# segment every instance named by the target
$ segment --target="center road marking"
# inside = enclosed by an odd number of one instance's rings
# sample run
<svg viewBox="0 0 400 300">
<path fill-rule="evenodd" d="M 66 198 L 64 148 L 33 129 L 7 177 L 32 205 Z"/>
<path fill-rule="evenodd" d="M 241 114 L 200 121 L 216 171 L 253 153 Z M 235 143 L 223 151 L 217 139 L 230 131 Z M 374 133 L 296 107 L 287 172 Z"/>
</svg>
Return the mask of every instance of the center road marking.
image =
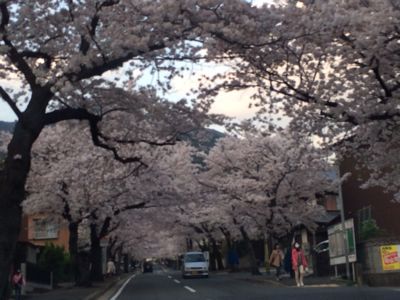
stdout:
<svg viewBox="0 0 400 300">
<path fill-rule="evenodd" d="M 194 293 L 197 291 L 188 286 L 185 286 L 183 287 L 193 293 Z"/>
<path fill-rule="evenodd" d="M 173 277 L 169 275 L 168 274 L 168 278 L 171 279 Z"/>
<path fill-rule="evenodd" d="M 174 282 L 178 283 L 179 285 L 180 281 L 176 279 L 175 279 L 174 278 Z"/>
</svg>

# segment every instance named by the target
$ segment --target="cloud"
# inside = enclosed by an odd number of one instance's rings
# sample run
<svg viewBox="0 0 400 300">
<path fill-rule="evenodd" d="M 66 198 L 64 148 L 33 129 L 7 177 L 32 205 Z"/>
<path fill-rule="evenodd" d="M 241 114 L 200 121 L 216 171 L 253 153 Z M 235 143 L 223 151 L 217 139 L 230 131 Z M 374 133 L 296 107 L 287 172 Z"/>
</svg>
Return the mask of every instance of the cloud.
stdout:
<svg viewBox="0 0 400 300">
<path fill-rule="evenodd" d="M 211 113 L 223 114 L 229 117 L 241 120 L 253 117 L 256 112 L 256 108 L 248 108 L 251 101 L 251 97 L 254 92 L 252 88 L 239 91 L 221 91 L 214 99 L 214 103 L 211 108 Z M 202 79 L 204 75 L 210 77 L 219 72 L 222 73 L 226 72 L 227 68 L 226 66 L 213 65 L 203 68 L 197 72 L 184 78 L 175 77 L 172 81 L 172 91 L 168 94 L 168 98 L 175 100 L 187 97 L 191 98 L 191 89 L 196 90 L 200 82 L 205 82 L 208 80 Z"/>
</svg>

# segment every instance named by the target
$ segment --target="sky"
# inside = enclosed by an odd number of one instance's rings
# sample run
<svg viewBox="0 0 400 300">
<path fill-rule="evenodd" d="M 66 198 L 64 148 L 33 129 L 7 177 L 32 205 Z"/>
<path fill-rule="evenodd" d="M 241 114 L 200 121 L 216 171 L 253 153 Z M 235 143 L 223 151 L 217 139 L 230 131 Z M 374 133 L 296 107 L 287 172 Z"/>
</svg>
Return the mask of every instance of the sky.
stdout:
<svg viewBox="0 0 400 300">
<path fill-rule="evenodd" d="M 215 103 L 212 108 L 211 112 L 214 113 L 225 114 L 230 117 L 240 120 L 248 118 L 254 115 L 256 109 L 249 109 L 249 99 L 252 91 L 248 90 L 238 92 L 220 93 L 215 99 Z M 173 84 L 172 82 L 173 89 L 166 97 L 173 99 L 184 97 L 191 87 L 194 87 L 197 81 L 197 77 L 189 76 L 187 78 L 181 79 L 174 79 Z M 16 121 L 16 116 L 0 96 L 0 121 Z M 1 86 L 7 88 L 11 88 L 18 91 L 18 86 L 16 82 L 0 82 Z M 250 0 L 254 5 L 258 6 L 267 3 L 274 3 L 274 0 Z M 200 74 L 207 74 L 214 71 L 209 67 L 202 67 L 204 69 L 198 70 Z"/>
</svg>

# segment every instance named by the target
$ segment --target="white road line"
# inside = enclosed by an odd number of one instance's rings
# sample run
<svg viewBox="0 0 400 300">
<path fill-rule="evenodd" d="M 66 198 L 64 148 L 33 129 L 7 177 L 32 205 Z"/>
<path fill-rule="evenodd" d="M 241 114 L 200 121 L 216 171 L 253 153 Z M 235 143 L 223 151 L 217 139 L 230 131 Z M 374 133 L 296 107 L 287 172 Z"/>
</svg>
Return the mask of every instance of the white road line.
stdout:
<svg viewBox="0 0 400 300">
<path fill-rule="evenodd" d="M 174 283 L 175 282 L 179 284 L 181 282 L 178 280 L 174 279 Z"/>
<path fill-rule="evenodd" d="M 169 275 L 168 278 L 171 279 L 173 277 Z"/>
<path fill-rule="evenodd" d="M 194 293 L 197 291 L 188 286 L 185 286 L 183 287 L 193 293 Z"/>
<path fill-rule="evenodd" d="M 125 282 L 120 288 L 116 294 L 111 298 L 109 299 L 112 300 L 116 300 L 122 292 L 123 290 L 130 281 L 130 280 L 136 276 L 136 274 L 133 275 L 125 281 Z"/>
</svg>

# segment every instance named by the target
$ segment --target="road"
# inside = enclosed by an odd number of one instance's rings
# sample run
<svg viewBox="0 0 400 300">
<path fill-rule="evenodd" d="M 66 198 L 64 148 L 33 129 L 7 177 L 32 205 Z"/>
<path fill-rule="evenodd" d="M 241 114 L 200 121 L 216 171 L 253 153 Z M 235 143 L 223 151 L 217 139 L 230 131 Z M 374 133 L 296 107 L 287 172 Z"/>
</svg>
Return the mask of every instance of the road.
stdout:
<svg viewBox="0 0 400 300">
<path fill-rule="evenodd" d="M 375 299 L 383 300 L 400 299 L 400 289 L 390 288 L 384 288 L 330 287 L 326 288 L 316 287 L 282 287 L 272 283 L 261 282 L 253 282 L 239 275 L 229 274 L 225 274 L 211 275 L 209 279 L 204 278 L 194 279 L 181 279 L 179 272 L 164 271 L 160 269 L 155 269 L 154 273 L 138 274 L 131 279 L 124 287 L 120 289 L 118 294 L 111 298 L 113 300 L 129 300 L 133 299 L 144 300 L 239 300 L 294 299 L 299 300 L 303 299 L 310 300 L 324 299 L 325 300 L 366 299 L 370 300 Z"/>
</svg>

